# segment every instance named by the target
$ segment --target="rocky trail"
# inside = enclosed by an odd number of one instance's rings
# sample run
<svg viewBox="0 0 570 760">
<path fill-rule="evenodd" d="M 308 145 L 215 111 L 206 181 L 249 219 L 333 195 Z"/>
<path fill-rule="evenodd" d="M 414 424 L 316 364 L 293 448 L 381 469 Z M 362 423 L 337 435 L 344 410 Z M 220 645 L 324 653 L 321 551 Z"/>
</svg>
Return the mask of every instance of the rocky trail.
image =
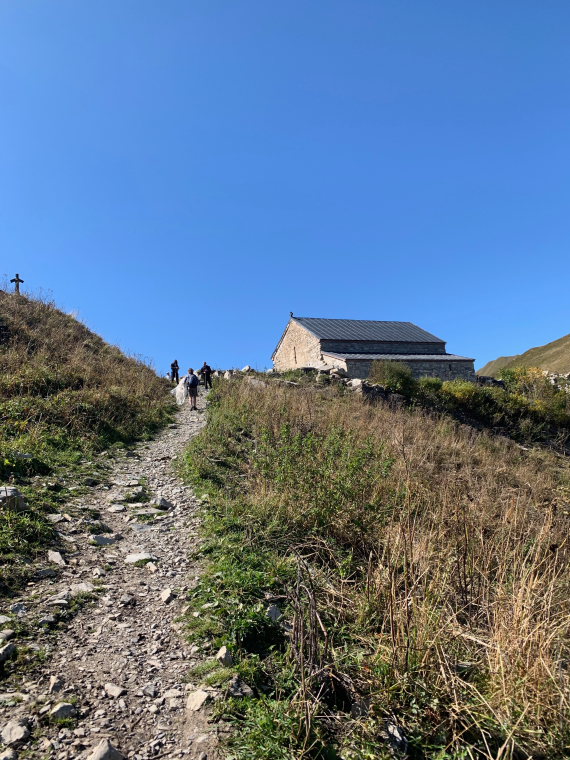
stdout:
<svg viewBox="0 0 570 760">
<path fill-rule="evenodd" d="M 0 687 L 1 759 L 42 758 L 104 760 L 166 758 L 215 759 L 218 728 L 209 718 L 214 690 L 198 689 L 185 681 L 190 668 L 216 654 L 187 641 L 177 620 L 185 606 L 185 592 L 193 586 L 198 570 L 191 557 L 197 544 L 198 502 L 191 490 L 176 477 L 172 461 L 204 424 L 203 401 L 198 412 L 181 409 L 176 422 L 149 443 L 142 443 L 118 460 L 109 479 L 69 506 L 69 514 L 52 515 L 63 549 L 48 554 L 34 581 L 17 597 L 0 606 L 0 656 L 4 669 Z"/>
</svg>

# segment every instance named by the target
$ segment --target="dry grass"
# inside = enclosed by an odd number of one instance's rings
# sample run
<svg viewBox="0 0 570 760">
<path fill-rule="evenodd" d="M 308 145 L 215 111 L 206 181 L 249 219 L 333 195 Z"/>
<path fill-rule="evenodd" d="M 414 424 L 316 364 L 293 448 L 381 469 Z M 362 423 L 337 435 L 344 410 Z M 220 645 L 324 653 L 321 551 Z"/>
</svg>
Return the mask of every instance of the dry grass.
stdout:
<svg viewBox="0 0 570 760">
<path fill-rule="evenodd" d="M 51 302 L 0 292 L 0 482 L 11 482 L 19 486 L 29 499 L 30 511 L 25 514 L 0 513 L 0 562 L 14 562 L 42 548 L 53 536 L 53 530 L 43 517 L 65 498 L 64 484 L 69 485 L 78 471 L 87 467 L 94 453 L 110 446 L 122 446 L 138 438 L 149 436 L 169 419 L 172 405 L 167 392 L 170 385 L 141 361 L 126 356 L 117 348 L 109 345 L 73 317 L 58 310 Z M 49 489 L 44 481 L 46 477 L 62 481 L 56 484 L 57 490 Z"/>
<path fill-rule="evenodd" d="M 224 388 L 211 420 L 204 458 L 194 451 L 194 463 L 202 480 L 222 477 L 240 520 L 271 536 L 279 552 L 288 551 L 308 562 L 311 594 L 305 597 L 305 611 L 316 600 L 312 655 L 302 657 L 307 676 L 310 659 L 330 668 L 351 687 L 353 700 L 367 697 L 372 718 L 346 730 L 348 743 L 374 741 L 380 719 L 393 714 L 410 737 L 411 755 L 444 758 L 564 757 L 569 736 L 569 632 L 570 608 L 568 554 L 570 483 L 566 458 L 537 448 L 526 452 L 513 443 L 420 412 L 368 405 L 359 398 L 333 391 L 272 386 L 265 389 L 234 383 Z M 323 693 L 323 679 L 303 684 L 303 697 L 319 700 Z"/>
</svg>

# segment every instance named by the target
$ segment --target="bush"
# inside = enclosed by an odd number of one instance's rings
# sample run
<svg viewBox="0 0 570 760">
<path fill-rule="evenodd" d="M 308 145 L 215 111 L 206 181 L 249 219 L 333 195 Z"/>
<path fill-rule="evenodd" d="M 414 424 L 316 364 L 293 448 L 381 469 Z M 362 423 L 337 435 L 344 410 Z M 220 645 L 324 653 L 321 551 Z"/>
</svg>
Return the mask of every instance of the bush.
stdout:
<svg viewBox="0 0 570 760">
<path fill-rule="evenodd" d="M 406 363 L 387 361 L 373 361 L 369 377 L 370 381 L 381 385 L 394 392 L 401 393 L 407 396 L 411 396 L 417 387 L 417 383 L 410 368 Z"/>
</svg>

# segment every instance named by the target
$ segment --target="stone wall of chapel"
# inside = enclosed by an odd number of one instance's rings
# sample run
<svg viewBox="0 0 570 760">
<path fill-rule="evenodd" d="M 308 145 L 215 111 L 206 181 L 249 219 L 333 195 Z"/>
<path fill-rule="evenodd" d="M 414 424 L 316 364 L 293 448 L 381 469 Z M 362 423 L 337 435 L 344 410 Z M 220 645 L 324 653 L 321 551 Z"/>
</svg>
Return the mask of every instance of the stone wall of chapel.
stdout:
<svg viewBox="0 0 570 760">
<path fill-rule="evenodd" d="M 291 321 L 286 329 L 283 339 L 273 358 L 274 368 L 279 371 L 304 367 L 313 367 L 322 364 L 320 340 L 296 322 Z"/>
<path fill-rule="evenodd" d="M 438 377 L 443 380 L 465 379 L 475 381 L 474 363 L 472 360 L 458 361 L 457 360 L 448 362 L 439 360 L 433 361 L 425 360 L 416 360 L 405 362 L 411 368 L 415 378 L 428 377 Z M 351 378 L 368 379 L 372 365 L 372 360 L 352 360 L 348 359 L 346 363 L 348 373 Z"/>
</svg>

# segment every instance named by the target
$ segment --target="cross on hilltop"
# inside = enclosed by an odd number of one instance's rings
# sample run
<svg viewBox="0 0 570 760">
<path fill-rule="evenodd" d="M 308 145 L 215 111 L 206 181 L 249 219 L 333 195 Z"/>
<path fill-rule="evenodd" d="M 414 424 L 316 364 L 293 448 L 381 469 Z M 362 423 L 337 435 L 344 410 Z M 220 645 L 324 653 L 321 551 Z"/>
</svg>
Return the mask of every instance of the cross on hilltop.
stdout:
<svg viewBox="0 0 570 760">
<path fill-rule="evenodd" d="M 20 284 L 24 284 L 24 280 L 20 278 L 19 274 L 17 272 L 15 278 L 11 279 L 10 282 L 15 284 L 15 292 L 16 294 L 20 294 Z"/>
</svg>

